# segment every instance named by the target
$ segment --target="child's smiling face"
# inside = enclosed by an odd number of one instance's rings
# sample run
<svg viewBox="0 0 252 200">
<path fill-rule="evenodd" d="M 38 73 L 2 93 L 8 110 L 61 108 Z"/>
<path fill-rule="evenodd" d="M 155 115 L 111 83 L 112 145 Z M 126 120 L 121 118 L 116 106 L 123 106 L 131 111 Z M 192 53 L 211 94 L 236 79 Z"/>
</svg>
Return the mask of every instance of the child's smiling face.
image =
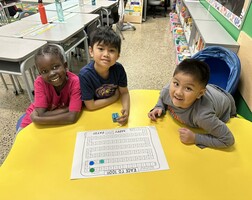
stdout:
<svg viewBox="0 0 252 200">
<path fill-rule="evenodd" d="M 95 62 L 95 66 L 98 67 L 109 68 L 115 64 L 118 59 L 120 55 L 118 51 L 115 47 L 107 45 L 106 46 L 103 42 L 99 43 L 98 42 L 94 44 L 92 48 L 90 46 L 89 50 L 90 54 L 93 58 Z"/>
<path fill-rule="evenodd" d="M 205 93 L 205 87 L 204 87 L 196 80 L 195 79 L 193 75 L 182 73 L 184 72 L 180 72 L 173 76 L 170 86 L 169 93 L 171 98 L 174 105 L 175 106 L 181 108 L 187 108 L 189 107 L 198 99 Z"/>
<path fill-rule="evenodd" d="M 67 63 L 63 63 L 59 57 L 57 56 L 53 56 L 49 54 L 46 54 L 43 56 L 38 57 L 36 65 L 40 74 L 44 80 L 46 82 L 52 85 L 57 88 L 58 87 L 60 87 L 66 83 L 66 78 L 67 80 L 66 73 Z"/>
</svg>

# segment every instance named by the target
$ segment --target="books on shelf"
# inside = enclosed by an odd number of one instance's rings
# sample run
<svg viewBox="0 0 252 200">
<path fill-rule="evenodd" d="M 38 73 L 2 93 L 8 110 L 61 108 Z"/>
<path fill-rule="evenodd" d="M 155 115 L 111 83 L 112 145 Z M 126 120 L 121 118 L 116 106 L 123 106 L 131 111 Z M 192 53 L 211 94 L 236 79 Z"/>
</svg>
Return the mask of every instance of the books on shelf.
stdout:
<svg viewBox="0 0 252 200">
<path fill-rule="evenodd" d="M 208 46 L 216 45 L 223 46 L 232 50 L 236 48 L 236 52 L 238 51 L 239 45 L 229 34 L 214 18 L 210 16 L 209 12 L 205 11 L 204 7 L 200 1 L 196 0 L 176 0 L 175 10 L 173 9 L 170 15 L 171 33 L 172 31 L 177 57 L 177 63 L 186 58 L 193 55 Z M 212 29 L 216 33 L 214 34 L 210 33 Z M 218 35 L 218 37 L 215 36 Z"/>
<path fill-rule="evenodd" d="M 183 27 L 185 34 L 185 36 L 189 44 L 190 34 L 191 36 L 192 23 L 192 19 L 193 18 L 189 17 L 185 19 L 185 22 Z"/>
<path fill-rule="evenodd" d="M 195 49 L 195 53 L 203 49 L 204 48 L 204 44 L 203 40 L 201 36 L 199 36 L 199 38 L 197 42 L 196 43 Z"/>
<path fill-rule="evenodd" d="M 194 54 L 203 49 L 205 45 L 204 46 L 204 42 L 198 31 L 196 29 L 195 36 L 192 41 L 191 50 L 192 50 L 192 54 Z"/>
<path fill-rule="evenodd" d="M 188 38 L 191 32 L 191 24 L 190 16 L 186 13 L 186 9 L 184 7 L 184 15 L 183 12 L 181 17 L 180 15 L 175 12 L 171 12 L 170 15 L 170 19 L 171 31 L 173 35 L 175 47 L 176 49 L 176 60 L 177 64 L 186 58 L 190 58 L 192 56 L 191 55 L 188 44 L 189 40 L 187 39 L 186 38 L 186 34 Z M 184 21 L 182 22 L 181 23 L 181 18 Z M 186 28 L 182 26 L 186 26 L 188 28 Z"/>
</svg>

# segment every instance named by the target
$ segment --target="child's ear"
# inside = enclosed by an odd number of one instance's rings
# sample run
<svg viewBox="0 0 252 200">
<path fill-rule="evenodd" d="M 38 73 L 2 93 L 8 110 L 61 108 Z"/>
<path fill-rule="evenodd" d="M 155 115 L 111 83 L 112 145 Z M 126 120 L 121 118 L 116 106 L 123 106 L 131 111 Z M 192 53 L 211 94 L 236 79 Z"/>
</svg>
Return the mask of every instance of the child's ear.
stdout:
<svg viewBox="0 0 252 200">
<path fill-rule="evenodd" d="M 41 73 L 38 66 L 35 64 L 35 66 L 39 74 L 40 76 L 41 74 Z"/>
<path fill-rule="evenodd" d="M 204 89 L 201 89 L 198 96 L 197 95 L 197 99 L 199 99 L 205 94 L 206 90 L 206 88 L 202 88 Z"/>
<path fill-rule="evenodd" d="M 89 46 L 89 53 L 92 58 L 93 56 L 93 50 L 91 46 Z"/>
<path fill-rule="evenodd" d="M 68 67 L 68 63 L 66 61 L 64 64 L 64 67 L 67 71 Z"/>
</svg>

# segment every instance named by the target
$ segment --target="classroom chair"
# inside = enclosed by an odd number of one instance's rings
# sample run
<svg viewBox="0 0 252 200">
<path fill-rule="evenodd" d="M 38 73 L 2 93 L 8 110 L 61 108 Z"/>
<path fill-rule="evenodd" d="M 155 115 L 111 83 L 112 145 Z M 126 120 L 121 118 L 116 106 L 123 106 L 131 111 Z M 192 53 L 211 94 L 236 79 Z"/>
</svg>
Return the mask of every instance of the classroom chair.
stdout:
<svg viewBox="0 0 252 200">
<path fill-rule="evenodd" d="M 83 61 L 85 60 L 88 64 L 88 59 L 83 53 L 83 51 L 85 51 L 84 43 L 83 42 L 81 43 L 77 46 L 73 52 L 72 51 L 70 56 L 70 53 L 67 57 L 68 59 L 69 67 L 70 71 L 73 71 L 73 69 L 71 65 L 72 55 L 78 59 L 79 61 Z M 97 27 L 101 26 L 101 23 L 99 19 L 98 21 L 94 21 L 87 25 L 84 30 L 88 38 L 88 46 L 90 43 L 90 35 L 93 31 L 97 29 Z"/>
<path fill-rule="evenodd" d="M 31 15 L 36 14 L 36 12 L 30 11 L 23 11 L 19 13 L 18 20 L 20 20 Z"/>
<path fill-rule="evenodd" d="M 111 9 L 109 16 L 109 24 L 106 23 L 107 20 L 104 17 L 103 20 L 103 25 L 107 25 L 113 27 L 111 26 L 115 25 L 116 31 L 117 33 L 118 31 L 123 40 L 125 39 L 123 34 L 122 31 L 130 30 L 135 31 L 136 29 L 134 25 L 128 22 L 126 23 L 124 23 L 124 11 L 127 1 L 128 0 L 119 0 L 117 5 Z"/>
<path fill-rule="evenodd" d="M 26 115 L 26 113 L 22 114 L 21 116 L 18 120 L 16 126 L 16 132 L 17 132 L 21 124 L 22 120 Z"/>
<path fill-rule="evenodd" d="M 116 23 L 118 29 L 121 31 L 131 30 L 134 31 L 136 30 L 135 26 L 129 22 L 124 22 L 125 9 L 127 2 L 127 0 L 119 0 L 118 7 L 119 21 L 118 19 L 117 25 Z M 124 37 L 123 38 L 124 40 Z"/>
<path fill-rule="evenodd" d="M 158 7 L 162 9 L 161 14 L 163 11 L 163 16 L 166 17 L 167 9 L 167 8 L 170 3 L 170 1 L 168 0 L 148 0 L 147 4 L 150 8 L 151 13 L 152 11 L 153 18 L 155 18 L 157 13 L 157 9 Z"/>
<path fill-rule="evenodd" d="M 119 6 L 122 1 L 123 0 L 119 0 L 118 4 L 111 9 L 108 18 L 109 16 L 109 24 L 106 23 L 108 23 L 107 19 L 106 21 L 107 15 L 103 15 L 102 24 L 104 26 L 110 26 L 112 27 L 114 23 L 116 27 L 116 31 L 118 31 L 122 38 L 123 39 L 125 39 L 122 32 L 121 31 L 121 30 L 119 26 L 120 15 L 119 14 Z"/>
<path fill-rule="evenodd" d="M 193 54 L 192 58 L 201 60 L 205 62 L 209 65 L 210 69 L 210 78 L 209 83 L 215 84 L 224 89 L 233 95 L 234 95 L 235 92 L 237 88 L 240 76 L 241 68 L 240 60 L 236 53 L 226 48 L 219 46 L 209 46 L 200 51 L 194 55 Z"/>
<path fill-rule="evenodd" d="M 23 91 L 23 90 L 16 76 L 11 74 L 9 74 L 10 79 L 14 88 L 14 92 L 17 96 L 18 95 L 18 91 L 17 87 L 19 88 L 19 92 L 22 93 Z M 3 5 L 0 1 L 0 26 L 1 26 L 5 25 L 9 23 L 9 19 L 6 13 L 5 14 L 5 10 Z M 4 78 L 2 74 L 3 72 L 0 71 L 1 74 L 0 75 L 3 83 L 6 89 L 7 91 L 8 89 L 8 87 Z"/>
<path fill-rule="evenodd" d="M 9 23 L 9 21 L 4 9 L 3 5 L 0 1 L 0 26 L 2 26 Z"/>
</svg>

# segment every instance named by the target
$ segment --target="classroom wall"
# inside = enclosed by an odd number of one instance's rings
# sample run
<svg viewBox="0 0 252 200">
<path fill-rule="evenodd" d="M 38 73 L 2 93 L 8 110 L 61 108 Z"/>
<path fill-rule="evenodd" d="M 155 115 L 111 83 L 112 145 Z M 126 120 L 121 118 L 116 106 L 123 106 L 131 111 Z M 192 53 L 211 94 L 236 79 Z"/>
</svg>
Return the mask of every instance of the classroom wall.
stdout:
<svg viewBox="0 0 252 200">
<path fill-rule="evenodd" d="M 250 3 L 250 7 L 249 8 L 242 28 L 240 34 L 238 38 L 238 42 L 241 46 L 239 51 L 238 54 L 241 60 L 242 72 L 241 82 L 239 86 L 239 93 L 236 94 L 235 98 L 237 105 L 237 109 L 239 113 L 247 119 L 251 121 L 252 121 L 252 82 L 251 78 L 252 74 L 252 67 L 251 52 L 249 52 L 252 48 L 252 3 Z"/>
<path fill-rule="evenodd" d="M 252 40 L 252 7 L 251 2 L 248 7 L 247 14 L 246 14 L 242 28 L 239 30 L 214 8 L 210 6 L 210 12 L 216 19 L 227 31 L 237 42 L 241 31 L 248 35 Z M 237 112 L 245 118 L 251 121 L 252 121 L 252 110 L 248 105 L 239 90 L 235 95 L 235 99 L 237 107 Z M 200 0 L 201 4 L 208 10 L 209 6 L 208 2 L 205 1 L 207 0 Z M 251 70 L 252 66 L 252 61 L 246 62 L 250 64 L 248 65 L 250 66 L 245 66 Z M 252 74 L 246 74 L 246 78 L 250 78 Z M 252 89 L 252 85 L 249 89 L 249 92 L 252 92 L 251 87 Z M 241 63 L 243 63 L 243 60 L 241 60 Z M 248 100 L 247 98 L 247 102 L 252 100 Z M 238 54 L 239 56 L 239 51 Z"/>
</svg>

